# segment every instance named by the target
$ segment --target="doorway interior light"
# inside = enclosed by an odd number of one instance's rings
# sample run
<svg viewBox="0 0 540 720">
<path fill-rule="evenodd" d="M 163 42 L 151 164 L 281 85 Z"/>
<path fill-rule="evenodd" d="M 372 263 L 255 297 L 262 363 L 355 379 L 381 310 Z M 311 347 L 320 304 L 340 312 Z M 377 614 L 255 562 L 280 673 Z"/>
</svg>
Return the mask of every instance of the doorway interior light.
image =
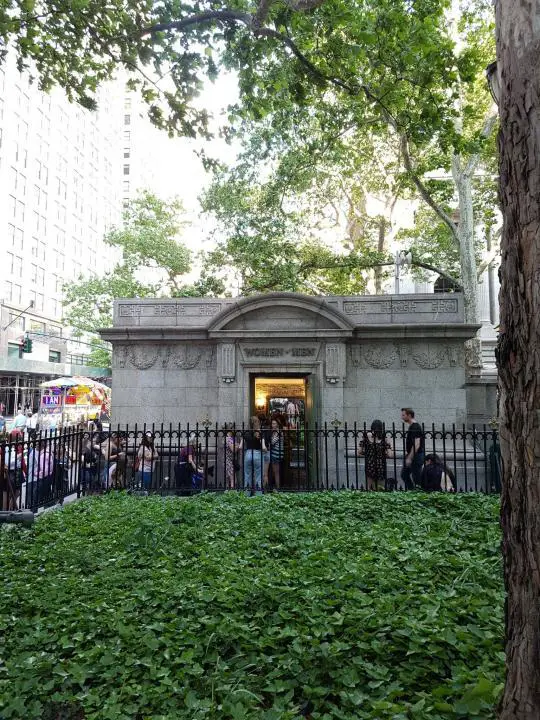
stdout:
<svg viewBox="0 0 540 720">
<path fill-rule="evenodd" d="M 499 76 L 497 68 L 497 63 L 496 61 L 489 64 L 486 68 L 486 78 L 491 95 L 495 103 L 499 106 L 500 92 L 500 87 Z"/>
</svg>

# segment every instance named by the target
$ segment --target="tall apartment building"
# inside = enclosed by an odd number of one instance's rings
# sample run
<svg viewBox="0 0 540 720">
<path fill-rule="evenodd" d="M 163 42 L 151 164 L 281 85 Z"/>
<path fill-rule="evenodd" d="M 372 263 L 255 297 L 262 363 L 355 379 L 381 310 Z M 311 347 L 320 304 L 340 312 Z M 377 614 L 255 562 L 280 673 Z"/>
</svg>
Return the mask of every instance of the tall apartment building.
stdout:
<svg viewBox="0 0 540 720">
<path fill-rule="evenodd" d="M 138 191 L 142 189 L 154 189 L 155 179 L 156 156 L 162 151 L 164 137 L 164 133 L 151 125 L 147 113 L 147 108 L 138 94 L 131 92 L 126 92 L 124 99 L 123 128 L 122 198 L 125 202 L 137 195 Z"/>
<path fill-rule="evenodd" d="M 62 337 L 62 287 L 65 281 L 107 268 L 111 249 L 104 245 L 102 238 L 107 228 L 121 221 L 124 84 L 119 82 L 104 87 L 99 96 L 99 111 L 91 113 L 68 101 L 60 89 L 45 95 L 19 73 L 11 59 L 0 68 L 0 299 L 0 400 L 11 413 L 17 404 L 35 403 L 38 383 L 55 376 L 80 372 L 81 368 L 72 368 L 65 341 Z M 20 347 L 22 336 L 28 332 L 33 341 L 33 353 L 23 354 Z"/>
</svg>

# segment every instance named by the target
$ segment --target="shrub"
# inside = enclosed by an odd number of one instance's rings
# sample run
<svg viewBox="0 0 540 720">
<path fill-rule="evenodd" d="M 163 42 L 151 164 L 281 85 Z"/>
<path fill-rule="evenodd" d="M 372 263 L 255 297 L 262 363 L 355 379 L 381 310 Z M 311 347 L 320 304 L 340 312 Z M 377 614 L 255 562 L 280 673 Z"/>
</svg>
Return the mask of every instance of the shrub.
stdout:
<svg viewBox="0 0 540 720">
<path fill-rule="evenodd" d="M 433 720 L 455 718 L 491 718 L 503 677 L 502 614 L 503 599 L 497 498 L 410 494 L 343 494 L 275 495 L 252 499 L 230 493 L 223 496 L 204 495 L 191 499 L 133 498 L 121 494 L 85 500 L 40 518 L 32 529 L 9 528 L 0 533 L 2 578 L 1 609 L 0 717 L 4 719 L 77 720 L 194 720 L 205 718 L 280 720 L 307 717 L 314 719 Z"/>
</svg>

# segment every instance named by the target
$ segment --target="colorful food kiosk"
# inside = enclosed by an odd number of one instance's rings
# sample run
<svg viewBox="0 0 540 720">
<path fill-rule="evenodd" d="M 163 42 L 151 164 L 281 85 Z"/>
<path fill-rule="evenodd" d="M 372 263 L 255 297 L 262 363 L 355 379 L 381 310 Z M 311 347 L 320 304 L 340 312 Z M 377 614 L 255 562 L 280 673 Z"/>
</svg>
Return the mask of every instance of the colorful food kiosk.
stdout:
<svg viewBox="0 0 540 720">
<path fill-rule="evenodd" d="M 79 376 L 63 377 L 40 384 L 42 390 L 39 414 L 39 421 L 41 430 L 50 430 L 62 427 L 76 425 L 98 417 L 104 412 L 109 414 L 111 391 L 109 387 L 90 378 Z"/>
</svg>

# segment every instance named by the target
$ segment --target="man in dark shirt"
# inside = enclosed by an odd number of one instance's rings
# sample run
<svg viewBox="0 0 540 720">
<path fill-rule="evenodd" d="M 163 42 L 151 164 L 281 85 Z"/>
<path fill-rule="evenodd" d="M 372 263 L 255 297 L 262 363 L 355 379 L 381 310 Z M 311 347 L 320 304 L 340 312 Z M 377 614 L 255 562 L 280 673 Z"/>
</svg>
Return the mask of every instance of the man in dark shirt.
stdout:
<svg viewBox="0 0 540 720">
<path fill-rule="evenodd" d="M 419 423 L 415 421 L 415 414 L 413 408 L 402 408 L 401 413 L 402 421 L 409 426 L 405 438 L 405 461 L 401 473 L 401 477 L 405 486 L 405 489 L 410 490 L 420 485 L 421 475 L 423 467 L 425 454 L 424 435 L 421 427 Z"/>
</svg>

